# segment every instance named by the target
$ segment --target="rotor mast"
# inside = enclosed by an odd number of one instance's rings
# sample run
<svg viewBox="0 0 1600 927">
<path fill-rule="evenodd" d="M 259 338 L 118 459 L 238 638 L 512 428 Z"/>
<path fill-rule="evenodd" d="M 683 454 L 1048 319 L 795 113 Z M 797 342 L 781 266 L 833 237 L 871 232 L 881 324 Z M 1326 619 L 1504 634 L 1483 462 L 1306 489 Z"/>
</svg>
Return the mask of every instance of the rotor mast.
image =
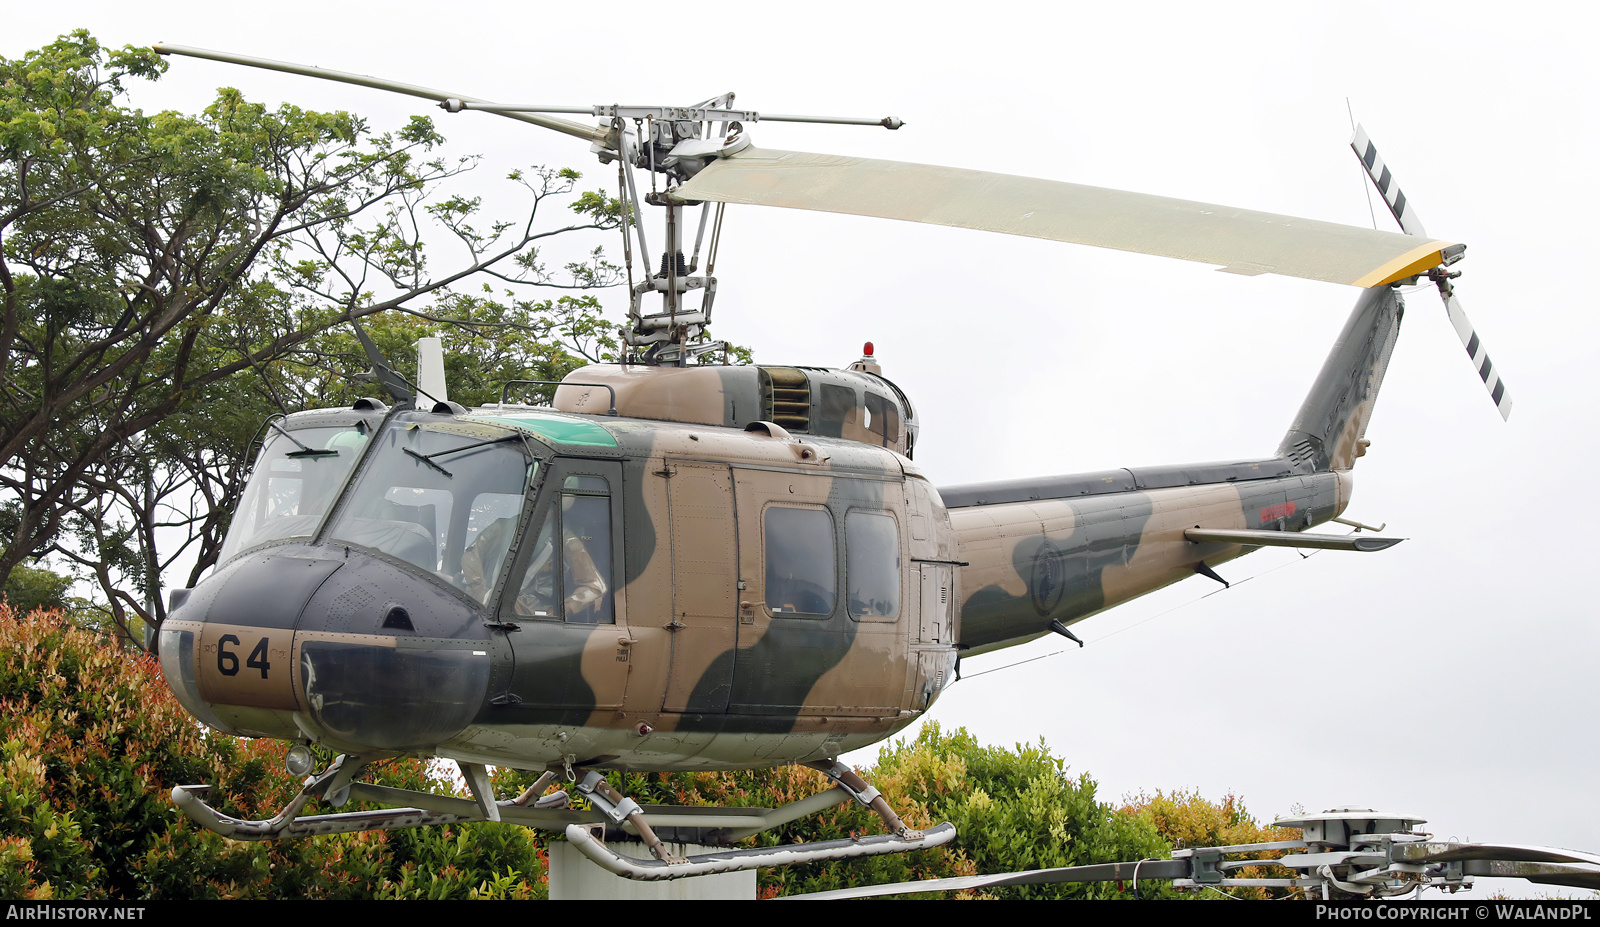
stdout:
<svg viewBox="0 0 1600 927">
<path fill-rule="evenodd" d="M 627 206 L 622 231 L 630 292 L 629 325 L 621 332 L 632 362 L 682 367 L 701 355 L 728 351 L 726 342 L 706 340 L 716 293 L 715 263 L 725 204 L 684 200 L 674 194 L 677 188 L 718 157 L 728 156 L 751 146 L 742 124 L 761 120 L 852 125 L 877 125 L 896 130 L 904 123 L 893 116 L 880 119 L 769 114 L 731 109 L 735 94 L 728 92 L 689 107 L 607 105 L 588 107 L 486 103 L 449 98 L 439 105 L 448 111 L 479 110 L 503 115 L 586 114 L 611 120 L 609 130 L 590 147 L 603 163 L 619 163 L 619 199 Z M 658 266 L 650 267 L 651 252 L 640 220 L 644 204 L 663 208 L 665 239 Z M 689 219 L 688 207 L 700 206 L 693 251 L 686 260 L 684 253 L 684 228 Z M 631 240 L 636 236 L 645 277 L 635 282 Z M 696 274 L 708 224 L 712 227 L 704 274 Z M 641 197 L 636 169 L 650 172 L 650 190 Z M 645 296 L 659 292 L 662 303 L 655 313 L 645 310 Z M 701 291 L 697 307 L 686 304 L 690 290 Z"/>
</svg>

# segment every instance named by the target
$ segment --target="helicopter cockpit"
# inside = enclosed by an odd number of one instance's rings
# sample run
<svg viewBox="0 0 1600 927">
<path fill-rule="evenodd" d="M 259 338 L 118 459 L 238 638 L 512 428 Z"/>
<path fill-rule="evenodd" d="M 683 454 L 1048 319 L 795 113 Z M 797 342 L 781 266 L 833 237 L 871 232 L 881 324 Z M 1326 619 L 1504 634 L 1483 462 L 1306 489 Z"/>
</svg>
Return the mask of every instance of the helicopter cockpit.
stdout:
<svg viewBox="0 0 1600 927">
<path fill-rule="evenodd" d="M 450 421 L 430 422 L 408 421 L 402 416 L 377 435 L 371 462 L 362 470 L 327 534 L 329 541 L 376 551 L 426 571 L 484 604 L 511 543 L 527 492 L 537 476 L 538 465 L 517 433 L 487 426 Z"/>
<path fill-rule="evenodd" d="M 532 520 L 533 544 L 516 544 L 526 502 L 538 491 L 543 462 L 531 452 L 520 434 L 489 424 L 405 414 L 377 430 L 370 462 L 360 470 L 324 536 L 324 543 L 372 551 L 442 580 L 482 605 L 490 605 L 509 555 L 523 547 L 502 611 L 506 620 L 559 619 L 579 623 L 614 623 L 611 487 L 602 475 L 566 474 L 545 518 Z M 272 428 L 222 549 L 221 561 L 264 544 L 313 540 L 376 429 L 359 420 L 353 424 Z"/>
</svg>

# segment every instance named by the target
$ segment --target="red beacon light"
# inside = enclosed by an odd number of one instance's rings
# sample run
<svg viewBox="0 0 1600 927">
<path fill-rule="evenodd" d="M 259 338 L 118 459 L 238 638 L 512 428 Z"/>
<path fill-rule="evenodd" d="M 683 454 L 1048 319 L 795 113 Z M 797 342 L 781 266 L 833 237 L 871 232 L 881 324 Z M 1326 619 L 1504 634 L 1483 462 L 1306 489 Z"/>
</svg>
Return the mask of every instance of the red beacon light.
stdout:
<svg viewBox="0 0 1600 927">
<path fill-rule="evenodd" d="M 877 375 L 881 373 L 881 369 L 874 355 L 874 344 L 869 341 L 864 344 L 861 359 L 851 365 L 850 369 Z"/>
</svg>

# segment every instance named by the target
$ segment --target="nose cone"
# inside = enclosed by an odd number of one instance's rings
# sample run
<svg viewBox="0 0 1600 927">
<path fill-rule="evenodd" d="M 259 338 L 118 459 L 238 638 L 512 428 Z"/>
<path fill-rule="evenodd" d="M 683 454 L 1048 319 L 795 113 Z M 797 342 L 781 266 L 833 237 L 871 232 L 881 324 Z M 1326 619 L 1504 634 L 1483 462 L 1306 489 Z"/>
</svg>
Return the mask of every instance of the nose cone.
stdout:
<svg viewBox="0 0 1600 927">
<path fill-rule="evenodd" d="M 227 733 L 294 739 L 308 737 L 347 752 L 423 751 L 465 728 L 484 701 L 490 667 L 488 637 L 478 608 L 447 589 L 444 583 L 353 550 L 287 546 L 243 557 L 195 589 L 163 625 L 161 651 L 165 674 L 182 704 L 200 720 Z"/>
</svg>

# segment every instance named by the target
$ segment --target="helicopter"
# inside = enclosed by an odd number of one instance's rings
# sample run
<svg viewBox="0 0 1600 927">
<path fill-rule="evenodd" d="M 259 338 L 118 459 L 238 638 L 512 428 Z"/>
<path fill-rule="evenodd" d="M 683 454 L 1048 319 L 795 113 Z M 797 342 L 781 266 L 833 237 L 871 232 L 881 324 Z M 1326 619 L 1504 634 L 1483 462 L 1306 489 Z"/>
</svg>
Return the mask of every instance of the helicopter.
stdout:
<svg viewBox="0 0 1600 927">
<path fill-rule="evenodd" d="M 425 345 L 415 385 L 394 370 L 362 336 L 383 399 L 293 414 L 268 433 L 214 573 L 191 590 L 176 590 L 158 638 L 163 671 L 186 710 L 219 732 L 298 742 L 289 762 L 306 787 L 271 821 L 237 821 L 205 804 L 205 786 L 177 786 L 172 798 L 197 823 L 238 840 L 488 820 L 562 831 L 590 859 L 621 876 L 649 880 L 932 847 L 955 838 L 948 824 L 916 832 L 839 756 L 890 737 L 925 715 L 956 677 L 959 660 L 1054 634 L 1077 640 L 1071 625 L 1142 595 L 1265 547 L 1382 551 L 1398 539 L 1308 532 L 1342 516 L 1404 308 L 1397 285 L 1433 282 L 1495 407 L 1508 418 L 1512 400 L 1453 292 L 1463 244 L 1429 238 L 1364 132 L 1351 145 L 1404 231 L 1389 233 L 1139 194 L 948 168 L 756 148 L 745 125 L 767 120 L 901 127 L 900 120 L 775 115 L 735 109 L 728 93 L 689 107 L 504 105 L 387 80 L 162 44 L 156 50 L 352 83 L 432 99 L 449 112 L 489 111 L 581 139 L 619 174 L 619 195 L 637 217 L 649 204 L 666 214 L 659 268 L 631 285 L 623 362 L 582 368 L 559 383 L 508 383 L 499 403 L 468 409 L 450 400 L 437 345 Z M 1242 275 L 1274 273 L 1359 287 L 1356 307 L 1272 457 L 935 487 L 914 459 L 920 421 L 909 397 L 887 376 L 869 344 L 847 368 L 710 364 L 727 346 L 709 339 L 722 212 L 727 203 L 832 211 L 996 231 L 1199 261 Z M 727 769 L 805 763 L 832 779 L 832 789 L 777 810 L 641 806 L 606 782 L 604 772 Z M 849 799 L 874 808 L 887 833 L 858 840 L 673 856 L 669 842 L 729 846 L 761 830 Z M 394 754 L 458 762 L 472 799 L 389 789 L 356 780 L 365 765 Z M 488 766 L 545 771 L 535 786 L 509 800 L 495 796 Z M 302 815 L 312 798 L 339 807 L 354 798 L 394 810 Z M 554 386 L 549 406 L 510 401 L 516 386 Z M 642 222 L 623 226 L 625 248 L 654 256 Z M 624 835 L 642 840 L 654 859 L 635 860 L 607 846 Z M 567 793 L 542 794 L 561 777 L 593 808 L 573 811 Z M 309 743 L 340 755 L 314 772 Z M 560 115 L 593 115 L 598 127 Z"/>
</svg>

